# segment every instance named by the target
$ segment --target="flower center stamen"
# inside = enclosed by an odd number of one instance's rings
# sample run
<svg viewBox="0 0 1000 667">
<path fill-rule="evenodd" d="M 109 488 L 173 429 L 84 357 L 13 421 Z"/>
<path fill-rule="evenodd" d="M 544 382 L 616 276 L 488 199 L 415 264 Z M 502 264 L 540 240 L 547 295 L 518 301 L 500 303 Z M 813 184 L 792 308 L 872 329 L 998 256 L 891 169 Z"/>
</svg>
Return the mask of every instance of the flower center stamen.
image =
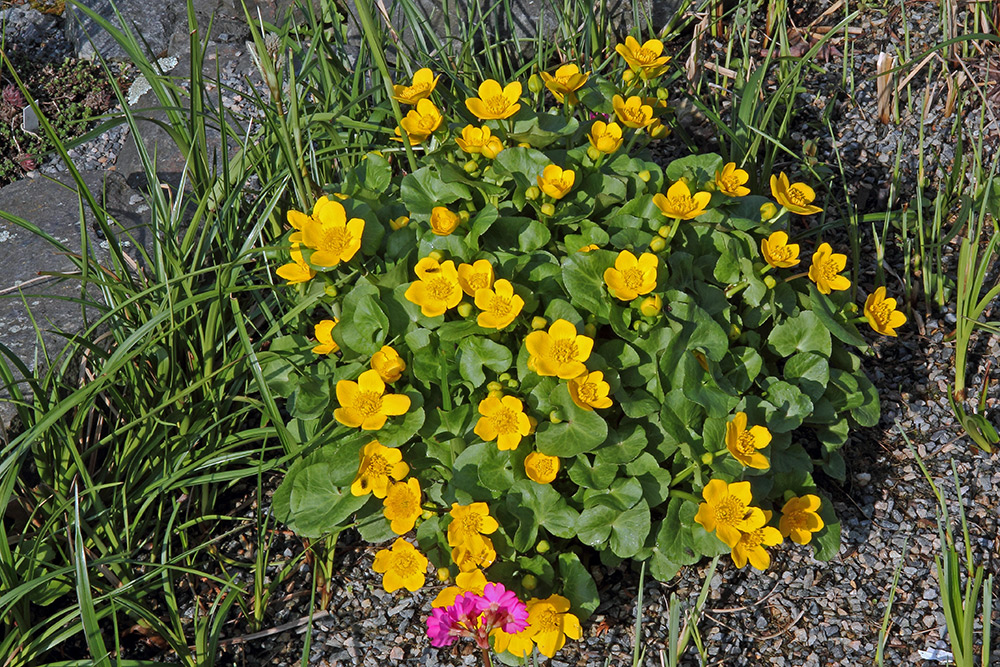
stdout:
<svg viewBox="0 0 1000 667">
<path fill-rule="evenodd" d="M 352 238 L 351 234 L 346 227 L 336 227 L 330 226 L 325 229 L 321 242 L 321 249 L 338 254 L 342 253 L 343 250 L 348 247 L 351 242 Z"/>
<path fill-rule="evenodd" d="M 883 326 L 887 325 L 890 320 L 892 313 L 894 309 L 890 308 L 886 302 L 882 301 L 869 309 L 873 317 Z"/>
<path fill-rule="evenodd" d="M 792 187 L 787 190 L 787 197 L 792 203 L 798 206 L 803 206 L 808 204 L 808 200 L 804 193 L 797 188 Z"/>
<path fill-rule="evenodd" d="M 504 112 L 510 105 L 509 101 L 501 95 L 495 95 L 483 101 L 491 114 L 499 114 Z"/>
<path fill-rule="evenodd" d="M 643 270 L 636 268 L 631 268 L 624 271 L 622 275 L 625 283 L 628 288 L 632 290 L 637 290 L 642 286 L 643 280 Z"/>
<path fill-rule="evenodd" d="M 359 392 L 354 404 L 354 409 L 361 413 L 366 417 L 379 414 L 382 408 L 382 395 L 378 393 L 369 391 Z M 376 455 L 372 458 L 373 462 L 377 459 L 382 461 L 386 469 L 389 467 L 387 463 L 380 455 Z"/>
<path fill-rule="evenodd" d="M 448 280 L 442 277 L 431 279 L 428 284 L 428 289 L 432 297 L 439 301 L 447 301 L 454 289 L 454 285 Z"/>
<path fill-rule="evenodd" d="M 547 610 L 539 614 L 537 621 L 538 633 L 550 632 L 559 630 L 560 626 L 557 613 L 551 610 Z"/>
<path fill-rule="evenodd" d="M 557 362 L 564 363 L 574 361 L 578 354 L 578 350 L 574 340 L 568 339 L 559 339 L 554 341 L 551 353 L 551 355 Z"/>
<path fill-rule="evenodd" d="M 736 448 L 741 454 L 749 456 L 755 452 L 755 437 L 749 432 L 744 430 L 739 436 L 736 444 Z"/>
<path fill-rule="evenodd" d="M 508 434 L 516 432 L 516 416 L 513 410 L 504 406 L 496 413 L 491 418 L 494 426 L 500 434 Z"/>
<path fill-rule="evenodd" d="M 747 513 L 746 505 L 737 498 L 730 495 L 720 503 L 716 508 L 716 518 L 718 522 L 727 525 L 734 526 L 743 521 Z"/>
<path fill-rule="evenodd" d="M 511 305 L 510 301 L 500 296 L 492 296 L 489 306 L 489 310 L 500 317 L 506 316 L 511 311 Z"/>
</svg>

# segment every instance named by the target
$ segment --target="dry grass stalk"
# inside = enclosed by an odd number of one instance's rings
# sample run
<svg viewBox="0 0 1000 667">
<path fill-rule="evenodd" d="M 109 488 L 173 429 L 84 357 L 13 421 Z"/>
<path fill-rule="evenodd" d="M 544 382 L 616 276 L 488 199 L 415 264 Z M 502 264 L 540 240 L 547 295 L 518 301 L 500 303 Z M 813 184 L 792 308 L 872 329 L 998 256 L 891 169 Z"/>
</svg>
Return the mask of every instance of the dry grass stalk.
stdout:
<svg viewBox="0 0 1000 667">
<path fill-rule="evenodd" d="M 698 72 L 698 53 L 701 47 L 704 34 L 710 29 L 710 15 L 708 12 L 701 14 L 701 20 L 696 24 L 690 50 L 689 56 L 685 63 L 685 67 L 686 75 L 689 81 L 694 82 Z"/>
<path fill-rule="evenodd" d="M 945 78 L 945 82 L 947 87 L 947 93 L 944 111 L 945 118 L 953 115 L 960 90 L 966 80 L 966 76 L 964 72 L 958 72 L 954 74 L 949 73 Z"/>
<path fill-rule="evenodd" d="M 885 52 L 880 52 L 877 59 L 877 76 L 876 80 L 877 94 L 877 106 L 879 118 L 883 124 L 889 124 L 893 105 L 894 92 L 891 83 L 892 76 L 891 71 L 894 68 L 896 60 L 894 56 Z"/>
</svg>

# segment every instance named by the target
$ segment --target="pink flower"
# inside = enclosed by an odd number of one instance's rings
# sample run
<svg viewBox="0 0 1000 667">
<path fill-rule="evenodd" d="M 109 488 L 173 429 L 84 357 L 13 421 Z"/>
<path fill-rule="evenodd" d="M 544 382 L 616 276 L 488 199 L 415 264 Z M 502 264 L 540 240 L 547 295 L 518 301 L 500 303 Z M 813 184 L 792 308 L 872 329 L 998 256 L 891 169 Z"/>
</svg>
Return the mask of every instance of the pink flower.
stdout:
<svg viewBox="0 0 1000 667">
<path fill-rule="evenodd" d="M 472 638 L 480 648 L 489 648 L 489 637 L 492 630 L 498 628 L 510 634 L 518 633 L 528 627 L 528 614 L 526 605 L 517 598 L 516 594 L 507 590 L 502 584 L 486 583 L 482 596 L 469 591 L 458 595 L 451 606 L 435 608 L 427 622 L 427 632 L 433 646 L 440 647 L 451 645 L 460 638 Z"/>
</svg>

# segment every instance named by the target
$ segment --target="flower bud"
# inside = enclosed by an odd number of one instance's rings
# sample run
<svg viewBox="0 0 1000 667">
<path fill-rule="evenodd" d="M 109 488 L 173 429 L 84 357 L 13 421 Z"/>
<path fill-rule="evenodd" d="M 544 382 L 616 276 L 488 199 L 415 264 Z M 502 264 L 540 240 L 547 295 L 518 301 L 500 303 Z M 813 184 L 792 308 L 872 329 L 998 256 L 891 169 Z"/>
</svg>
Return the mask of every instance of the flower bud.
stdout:
<svg viewBox="0 0 1000 667">
<path fill-rule="evenodd" d="M 603 154 L 598 149 L 593 146 L 589 146 L 587 150 L 587 154 L 590 159 L 595 161 Z"/>
<path fill-rule="evenodd" d="M 661 87 L 657 89 L 656 94 L 657 99 L 661 101 L 667 100 L 669 96 L 669 89 Z"/>
<path fill-rule="evenodd" d="M 534 201 L 540 196 L 541 192 L 539 188 L 535 186 L 531 186 L 526 189 L 525 193 L 525 197 L 529 200 Z"/>
<path fill-rule="evenodd" d="M 549 421 L 554 424 L 558 424 L 563 421 L 561 413 L 557 410 L 554 410 L 549 413 Z"/>
<path fill-rule="evenodd" d="M 701 455 L 701 462 L 706 465 L 710 465 L 714 460 L 714 454 L 710 452 Z"/>
<path fill-rule="evenodd" d="M 769 275 L 764 277 L 763 281 L 765 285 L 768 289 L 773 289 L 776 285 L 776 279 L 772 276 Z"/>
<path fill-rule="evenodd" d="M 778 208 L 773 202 L 767 202 L 761 206 L 760 209 L 761 220 L 766 222 L 774 218 L 778 213 Z"/>
<path fill-rule="evenodd" d="M 428 257 L 433 259 L 438 262 L 441 262 L 444 257 L 443 252 L 436 250 L 434 250 L 428 253 Z"/>
<path fill-rule="evenodd" d="M 371 362 L 372 369 L 376 371 L 381 379 L 386 383 L 391 384 L 399 380 L 406 369 L 406 363 L 395 350 L 389 346 L 383 346 L 380 350 L 373 355 Z"/>
<path fill-rule="evenodd" d="M 528 435 L 534 434 L 537 428 L 538 424 L 538 420 L 534 417 L 529 415 L 528 417 L 529 425 L 529 430 Z"/>
<path fill-rule="evenodd" d="M 729 340 L 733 341 L 737 340 L 740 336 L 742 332 L 740 327 L 736 324 L 732 322 L 728 336 Z"/>
<path fill-rule="evenodd" d="M 858 313 L 858 305 L 852 302 L 847 304 L 846 304 L 845 308 L 848 313 L 853 315 Z"/>
<path fill-rule="evenodd" d="M 495 391 L 502 391 L 503 385 L 498 381 L 492 381 L 487 386 L 488 391 L 492 392 Z"/>
<path fill-rule="evenodd" d="M 434 512 L 430 510 L 424 510 L 421 515 L 421 519 L 428 520 L 434 517 Z"/>
<path fill-rule="evenodd" d="M 471 217 L 470 212 L 466 210 L 463 210 L 459 212 L 458 216 L 462 224 L 463 223 L 467 223 Z"/>
<path fill-rule="evenodd" d="M 408 216 L 404 215 L 389 221 L 390 228 L 393 230 L 398 230 L 408 225 L 410 220 Z"/>
<path fill-rule="evenodd" d="M 445 236 L 449 235 L 457 228 L 461 221 L 461 217 L 443 206 L 437 206 L 432 209 L 430 224 L 433 234 L 440 236 Z"/>
<path fill-rule="evenodd" d="M 546 553 L 551 549 L 550 545 L 547 541 L 543 539 L 538 541 L 536 545 L 536 551 L 540 554 Z"/>
<path fill-rule="evenodd" d="M 503 398 L 504 394 L 502 390 L 498 390 L 496 391 L 492 391 L 488 392 L 488 396 L 491 397 L 495 398 L 499 400 Z"/>
<path fill-rule="evenodd" d="M 510 373 L 508 372 L 503 372 L 505 373 L 501 373 L 498 377 L 499 382 L 505 382 L 511 379 L 512 377 Z"/>
<path fill-rule="evenodd" d="M 464 171 L 471 174 L 476 171 L 479 167 L 478 163 L 474 160 L 469 160 L 464 163 L 463 168 Z"/>
<path fill-rule="evenodd" d="M 511 389 L 515 389 L 519 387 L 519 381 L 515 379 L 512 378 L 506 381 L 506 386 Z"/>
<path fill-rule="evenodd" d="M 649 170 L 641 170 L 637 175 L 639 179 L 646 183 L 648 183 L 651 177 L 651 174 Z"/>
<path fill-rule="evenodd" d="M 644 316 L 653 317 L 659 314 L 662 309 L 662 297 L 659 295 L 652 295 L 645 298 L 640 305 L 640 311 Z"/>
<path fill-rule="evenodd" d="M 553 204 L 549 203 L 546 203 L 541 206 L 541 210 L 542 214 L 547 216 L 551 216 L 555 213 L 555 208 Z"/>
<path fill-rule="evenodd" d="M 531 322 L 531 328 L 534 330 L 540 330 L 545 329 L 548 325 L 548 321 L 546 318 L 539 316 L 534 316 Z"/>
<path fill-rule="evenodd" d="M 544 87 L 544 83 L 541 78 L 538 74 L 533 74 L 529 77 L 527 86 L 530 91 L 535 94 L 541 92 Z"/>
<path fill-rule="evenodd" d="M 537 589 L 538 581 L 535 575 L 529 573 L 523 576 L 521 583 L 522 586 L 525 590 L 530 591 Z"/>
<path fill-rule="evenodd" d="M 449 581 L 450 577 L 450 570 L 446 567 L 442 567 L 437 570 L 436 577 L 441 582 L 445 582 Z"/>
<path fill-rule="evenodd" d="M 458 313 L 461 317 L 466 318 L 470 316 L 472 312 L 472 304 L 466 301 L 463 301 L 458 305 L 457 310 Z"/>
<path fill-rule="evenodd" d="M 594 323 L 587 323 L 584 327 L 584 334 L 588 337 L 592 338 L 596 337 L 597 328 Z"/>
<path fill-rule="evenodd" d="M 670 226 L 666 225 L 658 227 L 657 233 L 660 237 L 665 238 L 669 237 L 670 231 Z"/>
<path fill-rule="evenodd" d="M 325 294 L 330 297 L 336 297 L 338 293 L 338 289 L 335 285 L 329 284 L 324 289 Z"/>
<path fill-rule="evenodd" d="M 624 71 L 622 77 L 624 82 L 627 84 L 631 83 L 635 78 L 635 72 L 630 69 Z"/>
<path fill-rule="evenodd" d="M 649 245 L 650 250 L 655 253 L 661 252 L 665 249 L 666 245 L 665 239 L 658 236 L 655 236 L 651 241 Z"/>
</svg>

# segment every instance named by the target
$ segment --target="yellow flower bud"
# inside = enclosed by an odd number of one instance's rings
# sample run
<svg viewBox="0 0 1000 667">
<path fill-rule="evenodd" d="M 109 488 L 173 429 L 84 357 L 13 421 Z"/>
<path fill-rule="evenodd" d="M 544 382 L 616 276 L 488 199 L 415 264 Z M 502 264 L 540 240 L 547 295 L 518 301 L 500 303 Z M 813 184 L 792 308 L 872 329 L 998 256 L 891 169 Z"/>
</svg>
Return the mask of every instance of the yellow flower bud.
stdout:
<svg viewBox="0 0 1000 667">
<path fill-rule="evenodd" d="M 623 72 L 623 81 L 627 84 L 632 82 L 635 78 L 635 72 L 630 69 Z"/>
<path fill-rule="evenodd" d="M 584 327 L 584 335 L 588 337 L 593 338 L 596 336 L 597 328 L 595 324 L 591 323 L 587 323 Z"/>
<path fill-rule="evenodd" d="M 558 424 L 563 421 L 562 416 L 558 410 L 554 410 L 549 413 L 549 418 L 550 422 L 554 424 Z"/>
<path fill-rule="evenodd" d="M 487 386 L 488 391 L 492 392 L 497 391 L 501 391 L 503 387 L 499 381 L 492 381 Z"/>
<path fill-rule="evenodd" d="M 524 589 L 530 591 L 537 589 L 538 581 L 536 576 L 530 573 L 523 576 L 521 584 Z"/>
<path fill-rule="evenodd" d="M 662 297 L 659 295 L 652 295 L 645 298 L 640 305 L 640 311 L 644 316 L 651 317 L 658 315 L 662 309 Z"/>
<path fill-rule="evenodd" d="M 464 171 L 471 174 L 476 171 L 479 167 L 478 163 L 474 160 L 469 160 L 464 163 L 463 168 Z"/>
<path fill-rule="evenodd" d="M 656 92 L 656 96 L 658 100 L 663 101 L 667 100 L 669 96 L 669 90 L 666 88 L 658 88 Z"/>
<path fill-rule="evenodd" d="M 392 230 L 397 230 L 401 229 L 405 227 L 409 224 L 410 220 L 408 216 L 404 215 L 397 218 L 390 220 L 389 225 Z"/>
<path fill-rule="evenodd" d="M 593 146 L 589 146 L 587 150 L 587 154 L 590 159 L 595 161 L 603 154 L 598 149 Z"/>
<path fill-rule="evenodd" d="M 710 452 L 702 455 L 701 458 L 701 462 L 706 465 L 710 465 L 714 460 L 714 454 Z"/>
<path fill-rule="evenodd" d="M 658 227 L 657 233 L 660 237 L 667 238 L 670 233 L 670 226 L 666 225 Z"/>
<path fill-rule="evenodd" d="M 466 318 L 470 316 L 472 312 L 472 304 L 464 301 L 458 305 L 457 310 L 458 313 L 461 317 Z"/>
<path fill-rule="evenodd" d="M 449 569 L 445 567 L 440 567 L 437 571 L 436 575 L 438 580 L 442 582 L 447 582 L 450 578 L 450 573 Z"/>
<path fill-rule="evenodd" d="M 536 545 L 536 551 L 541 554 L 547 553 L 551 548 L 549 543 L 545 540 L 540 540 Z"/>
<path fill-rule="evenodd" d="M 430 224 L 434 235 L 445 236 L 449 235 L 457 228 L 461 221 L 461 217 L 443 206 L 437 206 L 432 209 Z"/>
<path fill-rule="evenodd" d="M 652 239 L 649 245 L 650 250 L 655 253 L 660 252 L 664 250 L 666 246 L 666 242 L 664 238 L 657 236 Z"/>
<path fill-rule="evenodd" d="M 642 170 L 637 174 L 640 180 L 648 183 L 651 177 L 651 174 L 649 170 Z"/>
<path fill-rule="evenodd" d="M 761 206 L 760 209 L 761 220 L 766 222 L 774 218 L 778 213 L 778 208 L 773 202 L 767 202 Z"/>
<path fill-rule="evenodd" d="M 773 289 L 776 285 L 776 281 L 773 276 L 767 275 L 769 276 L 765 276 L 763 281 L 768 289 Z"/>
<path fill-rule="evenodd" d="M 549 203 L 546 203 L 541 206 L 541 213 L 547 216 L 551 216 L 555 213 L 555 208 L 553 204 Z"/>
<path fill-rule="evenodd" d="M 421 515 L 421 519 L 428 520 L 434 517 L 434 512 L 430 510 L 424 510 Z"/>
<path fill-rule="evenodd" d="M 440 262 L 443 260 L 444 256 L 442 252 L 437 250 L 434 250 L 428 253 L 428 257 L 435 260 L 435 261 Z"/>
<path fill-rule="evenodd" d="M 330 297 L 336 297 L 338 293 L 338 289 L 335 285 L 329 284 L 324 289 L 325 294 Z"/>
<path fill-rule="evenodd" d="M 529 91 L 536 94 L 540 92 L 544 87 L 544 83 L 541 77 L 537 74 L 532 74 L 529 78 L 527 84 Z"/>
<path fill-rule="evenodd" d="M 728 335 L 729 340 L 733 341 L 737 340 L 740 336 L 742 332 L 740 327 L 734 323 L 732 323 Z"/>
<path fill-rule="evenodd" d="M 458 215 L 462 224 L 468 222 L 471 216 L 469 211 L 465 210 L 461 210 Z"/>
<path fill-rule="evenodd" d="M 534 330 L 540 330 L 545 329 L 548 325 L 548 321 L 546 318 L 539 316 L 534 316 L 531 322 L 531 328 Z"/>
<path fill-rule="evenodd" d="M 406 363 L 393 348 L 389 346 L 383 346 L 380 350 L 373 355 L 371 362 L 372 369 L 376 371 L 385 383 L 392 384 L 401 378 L 402 374 L 406 369 Z"/>
<path fill-rule="evenodd" d="M 499 400 L 503 398 L 504 394 L 502 390 L 497 390 L 499 391 L 490 391 L 488 394 L 489 397 L 495 398 Z"/>
<path fill-rule="evenodd" d="M 528 142 L 519 142 L 517 145 L 522 148 L 530 148 L 532 147 L 530 143 Z"/>
<path fill-rule="evenodd" d="M 528 435 L 534 434 L 538 424 L 538 420 L 532 416 L 529 415 L 528 419 L 529 421 L 529 431 Z"/>
<path fill-rule="evenodd" d="M 529 200 L 534 201 L 540 196 L 541 192 L 539 188 L 535 186 L 531 186 L 526 189 L 525 193 L 525 197 Z"/>
</svg>

